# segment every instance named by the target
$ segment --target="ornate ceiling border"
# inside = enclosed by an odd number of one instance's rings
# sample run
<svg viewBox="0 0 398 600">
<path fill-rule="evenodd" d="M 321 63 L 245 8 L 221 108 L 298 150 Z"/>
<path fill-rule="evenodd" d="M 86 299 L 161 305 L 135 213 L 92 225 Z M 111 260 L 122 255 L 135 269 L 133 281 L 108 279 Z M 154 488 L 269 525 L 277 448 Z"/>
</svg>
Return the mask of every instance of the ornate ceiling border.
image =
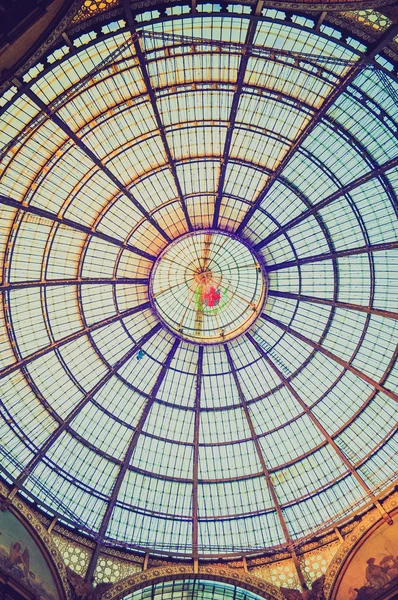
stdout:
<svg viewBox="0 0 398 600">
<path fill-rule="evenodd" d="M 354 10 L 375 9 L 382 6 L 391 5 L 392 0 L 323 0 L 302 0 L 298 1 L 292 0 L 288 1 L 284 0 L 264 0 L 264 7 L 277 9 L 280 8 L 290 10 L 330 11 L 347 11 Z"/>
<path fill-rule="evenodd" d="M 125 597 L 129 593 L 160 582 L 188 579 L 201 579 L 209 581 L 216 581 L 230 584 L 252 592 L 268 600 L 286 600 L 281 591 L 275 586 L 259 578 L 249 574 L 237 572 L 227 567 L 207 566 L 199 567 L 199 571 L 195 573 L 192 566 L 177 565 L 158 568 L 152 568 L 135 575 L 129 577 L 117 583 L 102 595 L 101 600 L 119 600 Z"/>
<path fill-rule="evenodd" d="M 12 499 L 7 498 L 9 491 L 7 487 L 0 482 L 0 502 L 4 502 L 2 509 L 11 510 L 24 526 L 28 524 L 28 530 L 39 546 L 39 548 L 43 548 L 45 552 L 43 554 L 48 564 L 56 582 L 59 584 L 64 597 L 68 600 L 72 600 L 72 596 L 67 577 L 65 564 L 61 555 L 50 534 L 39 520 L 23 501 L 16 497 Z"/>
<path fill-rule="evenodd" d="M 352 554 L 353 556 L 358 548 L 358 542 L 364 543 L 364 538 L 372 529 L 376 529 L 385 522 L 381 519 L 379 511 L 375 509 L 365 515 L 361 522 L 357 526 L 346 538 L 331 562 L 325 575 L 324 592 L 325 600 L 334 598 L 335 586 L 338 581 L 343 568 Z M 393 513 L 398 507 L 398 491 L 389 496 L 383 504 L 383 507 L 387 513 Z"/>
</svg>

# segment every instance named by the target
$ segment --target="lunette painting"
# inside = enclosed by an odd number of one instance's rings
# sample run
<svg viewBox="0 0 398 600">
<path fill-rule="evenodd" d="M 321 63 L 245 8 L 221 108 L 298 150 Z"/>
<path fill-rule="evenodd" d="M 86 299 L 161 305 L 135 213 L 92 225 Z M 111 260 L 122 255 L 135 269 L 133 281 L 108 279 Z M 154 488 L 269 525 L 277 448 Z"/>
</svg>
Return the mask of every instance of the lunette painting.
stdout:
<svg viewBox="0 0 398 600">
<path fill-rule="evenodd" d="M 393 525 L 384 524 L 371 535 L 357 551 L 343 576 L 335 600 L 376 600 L 385 596 L 388 591 L 398 588 L 398 516 L 396 514 Z"/>
<path fill-rule="evenodd" d="M 31 535 L 13 513 L 9 511 L 0 511 L 0 573 L 17 581 L 20 586 L 41 600 L 59 600 L 59 595 L 51 572 L 38 546 Z"/>
</svg>

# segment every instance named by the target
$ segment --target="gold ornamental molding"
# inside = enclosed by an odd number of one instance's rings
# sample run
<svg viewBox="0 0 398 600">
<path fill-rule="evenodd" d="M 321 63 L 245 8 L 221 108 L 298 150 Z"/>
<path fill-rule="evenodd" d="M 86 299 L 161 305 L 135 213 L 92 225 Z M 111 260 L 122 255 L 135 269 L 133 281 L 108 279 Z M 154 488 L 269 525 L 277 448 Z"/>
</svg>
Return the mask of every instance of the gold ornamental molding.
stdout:
<svg viewBox="0 0 398 600">
<path fill-rule="evenodd" d="M 0 482 L 0 505 L 3 499 L 7 507 L 20 521 L 24 525 L 30 526 L 28 530 L 40 548 L 44 548 L 45 551 L 43 555 L 53 575 L 55 582 L 60 582 L 62 586 L 62 591 L 67 600 L 72 600 L 72 596 L 67 577 L 65 564 L 63 558 L 53 540 L 51 535 L 31 510 L 27 506 L 26 504 L 17 497 L 11 499 L 7 498 L 9 490 L 5 485 Z M 51 557 L 51 562 L 47 559 Z"/>
<path fill-rule="evenodd" d="M 376 508 L 365 515 L 362 520 L 345 539 L 343 543 L 336 554 L 333 558 L 326 572 L 324 586 L 324 594 L 325 600 L 329 600 L 332 596 L 335 585 L 342 569 L 351 554 L 355 552 L 358 548 L 358 544 L 364 537 L 377 523 L 382 526 L 385 522 Z M 383 507 L 387 513 L 392 513 L 398 508 L 398 492 L 395 492 L 383 502 Z"/>
<path fill-rule="evenodd" d="M 374 9 L 378 9 L 384 6 L 389 6 L 394 4 L 394 0 L 264 0 L 262 6 L 266 8 L 286 10 L 298 10 L 338 12 L 343 11 Z M 160 6 L 169 4 L 171 0 L 133 0 L 131 6 L 134 11 L 139 11 L 152 6 Z M 255 4 L 252 0 L 247 4 Z"/>
<path fill-rule="evenodd" d="M 130 576 L 116 584 L 102 595 L 101 600 L 120 600 L 130 593 L 154 584 L 169 581 L 188 579 L 198 579 L 210 581 L 216 581 L 230 584 L 252 592 L 268 600 L 286 600 L 281 591 L 275 586 L 259 578 L 249 574 L 237 572 L 227 567 L 205 566 L 199 567 L 198 573 L 195 573 L 192 566 L 188 565 L 177 565 L 175 566 L 167 566 L 159 568 L 152 568 L 135 575 Z"/>
<path fill-rule="evenodd" d="M 303 9 L 317 11 L 346 11 L 355 10 L 376 9 L 384 6 L 393 4 L 393 0 L 292 0 L 264 0 L 264 6 L 270 8 L 294 10 L 301 10 Z"/>
</svg>

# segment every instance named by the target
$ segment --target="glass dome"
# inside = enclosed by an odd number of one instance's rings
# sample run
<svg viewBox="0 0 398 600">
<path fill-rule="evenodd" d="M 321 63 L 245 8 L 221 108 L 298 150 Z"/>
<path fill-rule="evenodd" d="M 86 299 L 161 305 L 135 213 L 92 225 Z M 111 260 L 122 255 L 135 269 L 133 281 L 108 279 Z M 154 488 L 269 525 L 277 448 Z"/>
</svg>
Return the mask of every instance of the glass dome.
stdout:
<svg viewBox="0 0 398 600">
<path fill-rule="evenodd" d="M 183 5 L 137 15 L 130 25 L 118 20 L 74 37 L 73 47 L 60 46 L 4 96 L 0 117 L 1 155 L 0 195 L 2 282 L 0 390 L 3 479 L 50 514 L 105 543 L 176 556 L 212 557 L 291 547 L 376 502 L 397 475 L 397 450 L 398 228 L 397 85 L 395 76 L 369 56 L 364 61 L 361 44 L 327 25 L 316 28 L 312 20 L 267 9 L 253 16 L 245 5 L 202 4 L 193 15 Z M 201 247 L 185 293 L 175 294 L 173 285 Z M 219 247 L 219 273 L 207 262 Z"/>
<path fill-rule="evenodd" d="M 258 316 L 263 307 L 266 291 L 266 282 L 260 258 L 254 255 L 248 247 L 235 237 L 220 231 L 205 230 L 186 234 L 167 246 L 152 268 L 151 273 L 149 294 L 154 308 L 163 322 L 177 335 L 200 344 L 223 342 L 239 335 L 248 329 Z"/>
<path fill-rule="evenodd" d="M 166 581 L 139 589 L 125 596 L 123 600 L 207 600 L 263 600 L 267 595 L 261 596 L 249 591 L 230 584 L 207 580 L 195 579 L 186 579 L 184 580 Z"/>
</svg>

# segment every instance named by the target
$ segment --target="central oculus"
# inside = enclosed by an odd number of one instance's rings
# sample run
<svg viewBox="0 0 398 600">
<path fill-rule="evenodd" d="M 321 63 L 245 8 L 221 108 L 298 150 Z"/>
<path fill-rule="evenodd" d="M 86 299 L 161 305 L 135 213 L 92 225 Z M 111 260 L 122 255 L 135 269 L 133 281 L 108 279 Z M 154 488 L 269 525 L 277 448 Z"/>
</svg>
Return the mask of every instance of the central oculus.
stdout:
<svg viewBox="0 0 398 600">
<path fill-rule="evenodd" d="M 184 235 L 170 244 L 158 258 L 152 270 L 150 280 L 150 298 L 153 306 L 162 321 L 172 332 L 189 341 L 204 344 L 212 344 L 227 341 L 246 331 L 258 317 L 266 298 L 267 286 L 265 273 L 259 258 L 245 243 L 234 236 L 218 231 L 204 230 Z"/>
</svg>

